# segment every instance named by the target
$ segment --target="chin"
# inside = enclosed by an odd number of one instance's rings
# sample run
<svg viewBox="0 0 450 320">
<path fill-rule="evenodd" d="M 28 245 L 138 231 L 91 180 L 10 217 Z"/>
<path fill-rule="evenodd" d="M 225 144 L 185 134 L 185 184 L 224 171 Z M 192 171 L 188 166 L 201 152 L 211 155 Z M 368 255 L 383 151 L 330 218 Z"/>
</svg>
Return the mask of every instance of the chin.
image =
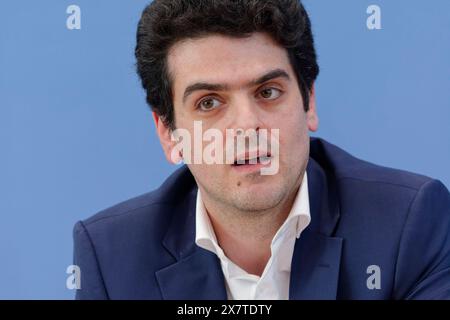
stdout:
<svg viewBox="0 0 450 320">
<path fill-rule="evenodd" d="M 261 211 L 270 209 L 275 207 L 278 205 L 285 195 L 279 188 L 268 188 L 263 186 L 263 188 L 244 188 L 237 193 L 232 201 L 234 206 L 238 209 L 244 211 Z"/>
</svg>

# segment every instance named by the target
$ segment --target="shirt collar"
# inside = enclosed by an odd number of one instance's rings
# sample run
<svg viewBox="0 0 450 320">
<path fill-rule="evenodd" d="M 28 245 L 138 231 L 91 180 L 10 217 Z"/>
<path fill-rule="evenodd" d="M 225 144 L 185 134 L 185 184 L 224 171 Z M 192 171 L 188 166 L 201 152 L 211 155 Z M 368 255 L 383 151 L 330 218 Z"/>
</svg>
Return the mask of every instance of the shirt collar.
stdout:
<svg viewBox="0 0 450 320">
<path fill-rule="evenodd" d="M 299 190 L 294 201 L 290 212 L 287 218 L 276 234 L 271 244 L 273 244 L 285 228 L 292 223 L 295 223 L 296 238 L 299 238 L 301 233 L 309 224 L 311 220 L 310 212 L 307 171 L 306 170 Z M 224 254 L 218 243 L 214 230 L 203 203 L 200 189 L 198 189 L 196 201 L 196 234 L 195 241 L 197 245 L 207 250 L 211 251 L 221 258 Z"/>
<path fill-rule="evenodd" d="M 295 226 L 296 236 L 297 240 L 300 237 L 301 233 L 309 224 L 311 220 L 310 213 L 309 197 L 308 186 L 308 181 L 307 172 L 305 171 L 301 185 L 299 190 L 294 201 L 289 214 L 285 221 L 276 234 L 272 243 L 275 241 L 278 235 L 283 229 L 283 228 L 291 223 L 295 222 Z"/>
<path fill-rule="evenodd" d="M 198 246 L 215 253 L 221 260 L 224 255 L 223 251 L 218 244 L 218 242 L 213 228 L 205 207 L 202 200 L 201 193 L 200 189 L 198 189 L 196 200 L 196 234 L 195 241 Z"/>
</svg>

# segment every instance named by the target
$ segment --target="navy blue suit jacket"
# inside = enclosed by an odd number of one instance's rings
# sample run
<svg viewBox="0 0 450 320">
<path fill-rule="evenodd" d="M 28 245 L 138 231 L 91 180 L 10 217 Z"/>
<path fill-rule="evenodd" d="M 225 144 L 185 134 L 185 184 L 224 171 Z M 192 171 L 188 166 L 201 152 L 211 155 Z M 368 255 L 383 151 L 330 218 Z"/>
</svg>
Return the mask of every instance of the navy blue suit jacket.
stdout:
<svg viewBox="0 0 450 320">
<path fill-rule="evenodd" d="M 296 242 L 292 262 L 289 296 L 293 299 L 435 299 L 450 298 L 450 194 L 441 182 L 423 176 L 382 167 L 359 160 L 333 145 L 321 139 L 311 139 L 310 161 L 307 166 L 311 216 L 311 223 Z M 159 189 L 117 205 L 76 224 L 74 230 L 74 263 L 81 267 L 81 287 L 75 296 L 80 299 L 226 299 L 226 290 L 219 260 L 214 254 L 197 246 L 195 242 L 195 209 L 197 186 L 187 167 L 182 167 L 169 177 Z M 379 289 L 367 285 L 368 279 L 374 275 L 368 266 L 379 266 Z"/>
</svg>

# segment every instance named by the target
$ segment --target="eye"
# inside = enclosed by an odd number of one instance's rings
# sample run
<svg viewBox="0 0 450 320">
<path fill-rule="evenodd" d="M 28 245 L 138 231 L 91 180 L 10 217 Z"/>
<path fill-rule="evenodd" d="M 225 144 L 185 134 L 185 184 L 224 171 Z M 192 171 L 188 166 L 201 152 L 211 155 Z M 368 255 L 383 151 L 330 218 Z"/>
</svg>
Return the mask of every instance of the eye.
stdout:
<svg viewBox="0 0 450 320">
<path fill-rule="evenodd" d="M 197 106 L 197 108 L 198 108 L 203 111 L 209 111 L 218 108 L 221 104 L 221 103 L 218 99 L 210 97 L 207 98 L 202 100 L 201 100 Z"/>
<path fill-rule="evenodd" d="M 263 99 L 270 100 L 274 100 L 281 96 L 282 92 L 281 90 L 271 87 L 267 88 L 265 88 L 259 92 L 259 94 Z"/>
</svg>

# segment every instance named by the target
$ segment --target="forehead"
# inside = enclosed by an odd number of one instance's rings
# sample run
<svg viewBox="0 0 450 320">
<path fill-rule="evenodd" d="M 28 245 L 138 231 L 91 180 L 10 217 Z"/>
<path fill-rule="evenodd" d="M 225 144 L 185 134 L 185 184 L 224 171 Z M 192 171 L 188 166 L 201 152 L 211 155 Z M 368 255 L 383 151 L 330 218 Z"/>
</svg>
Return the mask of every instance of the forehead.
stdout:
<svg viewBox="0 0 450 320">
<path fill-rule="evenodd" d="M 220 35 L 211 35 L 196 39 L 183 40 L 175 44 L 168 53 L 168 69 L 173 81 L 174 93 L 190 83 L 199 81 L 206 82 L 239 84 L 264 74 L 267 70 L 279 68 L 291 72 L 287 51 L 273 40 L 270 36 L 263 33 L 255 33 L 248 37 L 242 38 L 229 37 Z"/>
</svg>

